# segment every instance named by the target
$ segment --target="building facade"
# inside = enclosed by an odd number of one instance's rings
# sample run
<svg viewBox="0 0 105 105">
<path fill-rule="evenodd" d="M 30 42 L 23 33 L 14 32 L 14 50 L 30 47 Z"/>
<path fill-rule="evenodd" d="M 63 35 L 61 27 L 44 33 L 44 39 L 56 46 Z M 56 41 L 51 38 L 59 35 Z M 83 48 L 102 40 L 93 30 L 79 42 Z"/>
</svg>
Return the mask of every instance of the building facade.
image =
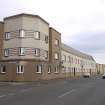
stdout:
<svg viewBox="0 0 105 105">
<path fill-rule="evenodd" d="M 105 74 L 105 64 L 101 64 L 98 63 L 96 64 L 97 74 Z"/>
<path fill-rule="evenodd" d="M 0 60 L 2 56 L 2 50 L 3 42 L 2 38 L 3 40 L 4 28 L 4 23 L 2 22 L 0 22 Z"/>
<path fill-rule="evenodd" d="M 62 44 L 62 49 L 61 54 L 62 52 L 61 56 L 62 54 L 62 62 L 63 68 L 62 68 L 67 75 L 72 77 L 73 75 L 73 77 L 78 76 L 84 75 L 86 73 L 90 73 L 90 75 L 94 75 L 96 72 L 96 64 L 92 56 L 85 54 L 72 48 L 71 47 L 64 44 Z"/>
<path fill-rule="evenodd" d="M 19 14 L 17 15 L 16 15 L 4 18 L 4 22 L 0 22 L 0 81 L 30 81 L 45 80 L 57 78 L 62 78 L 66 77 L 79 76 L 83 74 L 84 72 L 88 72 L 92 74 L 95 74 L 96 66 L 95 67 L 96 64 L 92 56 L 84 54 L 68 46 L 61 43 L 61 33 L 60 33 L 53 28 L 49 27 L 49 23 L 47 22 L 39 16 L 38 15 L 24 14 Z"/>
</svg>

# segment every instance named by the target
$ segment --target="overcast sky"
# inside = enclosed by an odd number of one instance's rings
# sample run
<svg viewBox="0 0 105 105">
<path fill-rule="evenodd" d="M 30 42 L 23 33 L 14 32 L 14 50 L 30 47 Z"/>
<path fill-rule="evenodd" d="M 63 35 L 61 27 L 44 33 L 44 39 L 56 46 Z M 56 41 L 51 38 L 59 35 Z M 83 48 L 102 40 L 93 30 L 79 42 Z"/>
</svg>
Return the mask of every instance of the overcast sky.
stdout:
<svg viewBox="0 0 105 105">
<path fill-rule="evenodd" d="M 0 20 L 4 19 L 2 18 L 4 17 L 12 15 L 19 13 L 28 13 L 40 15 L 43 18 L 50 23 L 50 27 L 51 26 L 58 30 L 62 35 L 62 42 L 71 46 L 72 47 L 77 49 L 83 52 L 90 54 L 95 58 L 96 62 L 101 63 L 105 63 L 105 0 L 1 0 L 0 3 Z"/>
</svg>

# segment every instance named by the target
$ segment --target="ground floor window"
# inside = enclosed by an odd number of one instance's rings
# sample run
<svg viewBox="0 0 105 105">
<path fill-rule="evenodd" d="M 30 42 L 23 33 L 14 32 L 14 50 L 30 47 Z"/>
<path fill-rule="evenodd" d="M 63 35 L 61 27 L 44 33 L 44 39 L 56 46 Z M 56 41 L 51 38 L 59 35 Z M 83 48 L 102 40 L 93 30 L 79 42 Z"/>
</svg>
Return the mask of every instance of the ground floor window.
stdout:
<svg viewBox="0 0 105 105">
<path fill-rule="evenodd" d="M 22 65 L 17 65 L 17 73 L 21 73 L 19 74 L 24 73 L 24 66 Z"/>
<path fill-rule="evenodd" d="M 63 67 L 62 69 L 62 73 L 65 73 L 66 71 L 66 67 Z"/>
<path fill-rule="evenodd" d="M 55 68 L 55 72 L 53 73 L 59 73 L 59 67 L 57 65 Z"/>
<path fill-rule="evenodd" d="M 6 73 L 6 66 L 4 65 L 0 65 L 0 72 L 2 73 Z"/>
<path fill-rule="evenodd" d="M 37 65 L 37 68 L 36 73 L 42 73 L 42 65 Z"/>
<path fill-rule="evenodd" d="M 48 73 L 51 73 L 51 66 L 49 66 L 48 69 Z"/>
</svg>

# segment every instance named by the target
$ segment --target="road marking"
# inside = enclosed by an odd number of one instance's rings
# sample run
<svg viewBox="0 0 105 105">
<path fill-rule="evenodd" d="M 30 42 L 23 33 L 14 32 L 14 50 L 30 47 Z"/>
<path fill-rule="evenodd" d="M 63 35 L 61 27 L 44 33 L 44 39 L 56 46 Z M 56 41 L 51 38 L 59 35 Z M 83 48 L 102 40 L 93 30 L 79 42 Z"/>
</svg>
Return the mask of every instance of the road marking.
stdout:
<svg viewBox="0 0 105 105">
<path fill-rule="evenodd" d="M 1 95 L 0 98 L 2 98 L 6 96 L 7 95 Z"/>
<path fill-rule="evenodd" d="M 73 92 L 77 90 L 73 89 L 57 97 L 60 98 L 61 98 L 67 95 L 72 93 Z"/>
</svg>

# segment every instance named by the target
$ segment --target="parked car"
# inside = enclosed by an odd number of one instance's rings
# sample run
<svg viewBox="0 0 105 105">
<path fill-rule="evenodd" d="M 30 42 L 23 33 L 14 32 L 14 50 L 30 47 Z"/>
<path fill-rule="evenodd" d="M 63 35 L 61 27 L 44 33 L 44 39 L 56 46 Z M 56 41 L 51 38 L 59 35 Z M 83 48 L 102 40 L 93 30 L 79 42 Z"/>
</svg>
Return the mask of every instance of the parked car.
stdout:
<svg viewBox="0 0 105 105">
<path fill-rule="evenodd" d="M 104 75 L 103 73 L 102 78 L 105 79 L 105 74 Z"/>
<path fill-rule="evenodd" d="M 84 73 L 83 76 L 85 78 L 89 78 L 90 77 L 90 73 Z"/>
</svg>

